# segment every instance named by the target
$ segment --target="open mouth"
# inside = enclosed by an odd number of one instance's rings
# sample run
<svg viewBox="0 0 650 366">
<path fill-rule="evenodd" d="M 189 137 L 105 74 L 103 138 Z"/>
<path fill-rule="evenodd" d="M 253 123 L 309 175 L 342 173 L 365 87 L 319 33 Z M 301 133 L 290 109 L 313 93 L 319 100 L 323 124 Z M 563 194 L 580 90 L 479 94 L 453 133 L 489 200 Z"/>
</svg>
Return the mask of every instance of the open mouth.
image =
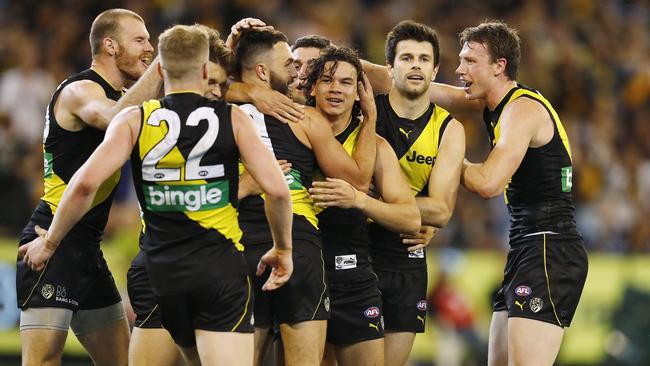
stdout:
<svg viewBox="0 0 650 366">
<path fill-rule="evenodd" d="M 464 86 L 463 87 L 463 89 L 466 91 L 470 90 L 469 89 L 473 83 L 469 81 L 460 79 Z"/>
<path fill-rule="evenodd" d="M 335 107 L 340 106 L 343 102 L 343 100 L 339 98 L 331 97 L 330 98 L 326 98 L 327 103 Z"/>
<path fill-rule="evenodd" d="M 151 57 L 141 57 L 140 60 L 140 62 L 145 66 L 143 67 L 148 68 L 150 65 L 152 60 Z"/>
<path fill-rule="evenodd" d="M 416 81 L 423 81 L 424 79 L 425 78 L 421 75 L 415 74 L 416 75 L 411 75 L 407 76 L 407 80 Z"/>
</svg>

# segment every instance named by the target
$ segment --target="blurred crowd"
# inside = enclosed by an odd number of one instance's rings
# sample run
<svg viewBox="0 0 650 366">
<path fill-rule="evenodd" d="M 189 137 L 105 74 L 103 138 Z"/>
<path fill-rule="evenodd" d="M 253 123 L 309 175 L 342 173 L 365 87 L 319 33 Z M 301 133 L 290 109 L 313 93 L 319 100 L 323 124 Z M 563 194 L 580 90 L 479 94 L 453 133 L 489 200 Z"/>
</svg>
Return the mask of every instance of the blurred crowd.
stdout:
<svg viewBox="0 0 650 366">
<path fill-rule="evenodd" d="M 110 7 L 125 7 L 137 12 L 145 19 L 154 45 L 157 35 L 170 24 L 199 22 L 220 29 L 225 39 L 232 24 L 244 17 L 257 17 L 285 32 L 291 41 L 302 35 L 317 33 L 328 37 L 336 43 L 354 46 L 370 61 L 384 63 L 383 49 L 385 34 L 400 20 L 411 19 L 433 26 L 441 38 L 441 65 L 437 81 L 459 84 L 455 73 L 460 47 L 456 36 L 464 27 L 478 24 L 485 19 L 502 19 L 519 30 L 522 41 L 522 64 L 518 81 L 541 91 L 555 106 L 570 137 L 575 168 L 573 179 L 579 225 L 589 249 L 627 253 L 650 251 L 650 225 L 642 223 L 650 214 L 650 64 L 650 4 L 643 0 L 489 0 L 478 2 L 467 0 L 362 0 L 355 2 L 347 0 L 310 1 L 306 0 L 152 0 L 148 1 L 32 0 L 14 1 L 0 0 L 0 101 L 0 235 L 17 235 L 42 191 L 42 160 L 41 147 L 45 108 L 56 85 L 66 77 L 89 66 L 90 52 L 87 38 L 91 22 L 98 13 Z M 461 190 L 454 218 L 436 239 L 440 245 L 446 244 L 460 248 L 504 248 L 507 242 L 508 215 L 501 198 L 485 202 Z M 484 159 L 489 142 L 482 125 L 466 124 L 469 160 Z"/>
</svg>

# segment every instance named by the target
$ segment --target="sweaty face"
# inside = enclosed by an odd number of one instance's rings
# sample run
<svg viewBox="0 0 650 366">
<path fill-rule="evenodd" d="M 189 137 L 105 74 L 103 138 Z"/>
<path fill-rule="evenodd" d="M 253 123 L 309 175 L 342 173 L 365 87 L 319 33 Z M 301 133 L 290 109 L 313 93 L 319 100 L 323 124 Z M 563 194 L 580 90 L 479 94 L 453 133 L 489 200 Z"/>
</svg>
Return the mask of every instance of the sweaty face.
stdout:
<svg viewBox="0 0 650 366">
<path fill-rule="evenodd" d="M 273 46 L 271 54 L 268 64 L 270 74 L 269 77 L 269 82 L 272 89 L 288 96 L 289 90 L 289 85 L 293 82 L 297 75 L 294 67 L 293 66 L 293 59 L 290 51 L 289 46 L 286 42 L 278 42 Z"/>
<path fill-rule="evenodd" d="M 149 41 L 149 34 L 144 24 L 135 18 L 125 17 L 120 20 L 120 29 L 117 37 L 117 51 L 115 55 L 116 65 L 126 79 L 132 81 L 136 81 L 146 70 L 152 60 L 154 50 Z"/>
<path fill-rule="evenodd" d="M 222 95 L 221 91 L 223 87 L 227 80 L 227 75 L 225 70 L 222 66 L 218 64 L 213 62 L 208 62 L 208 77 L 207 86 L 203 95 L 207 98 L 214 99 L 221 99 Z"/>
<path fill-rule="evenodd" d="M 413 40 L 402 40 L 396 45 L 395 54 L 395 58 L 392 66 L 388 66 L 394 80 L 394 85 L 399 92 L 411 99 L 419 97 L 428 91 L 429 85 L 435 74 L 433 47 L 431 43 L 427 42 L 420 42 Z"/>
<path fill-rule="evenodd" d="M 459 67 L 455 70 L 463 84 L 467 99 L 476 99 L 485 97 L 491 85 L 495 78 L 496 63 L 492 62 L 488 51 L 486 45 L 475 42 L 466 42 L 463 47 L 459 55 Z"/>
<path fill-rule="evenodd" d="M 332 68 L 335 62 L 326 62 L 323 74 L 316 83 L 312 92 L 312 96 L 314 96 L 316 101 L 316 107 L 325 114 L 330 117 L 337 117 L 351 112 L 355 101 L 357 98 L 357 69 L 351 64 L 343 61 L 339 61 L 333 73 Z"/>
<path fill-rule="evenodd" d="M 320 49 L 313 47 L 301 47 L 296 49 L 292 52 L 293 60 L 293 65 L 297 73 L 297 77 L 290 87 L 292 96 L 296 101 L 305 104 L 305 100 L 303 88 L 301 86 L 307 76 L 307 69 L 310 61 L 320 56 Z"/>
</svg>

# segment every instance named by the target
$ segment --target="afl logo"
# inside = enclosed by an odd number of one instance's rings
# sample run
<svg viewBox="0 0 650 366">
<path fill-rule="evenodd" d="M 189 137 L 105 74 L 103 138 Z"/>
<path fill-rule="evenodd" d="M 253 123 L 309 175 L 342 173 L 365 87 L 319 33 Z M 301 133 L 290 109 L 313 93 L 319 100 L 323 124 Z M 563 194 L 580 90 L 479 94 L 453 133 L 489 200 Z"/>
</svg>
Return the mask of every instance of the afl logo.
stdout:
<svg viewBox="0 0 650 366">
<path fill-rule="evenodd" d="M 204 170 L 202 170 L 198 172 L 199 176 L 204 177 L 208 175 L 208 171 Z"/>
<path fill-rule="evenodd" d="M 161 179 L 165 177 L 165 174 L 163 173 L 155 173 L 154 176 L 154 178 L 159 179 Z"/>
<path fill-rule="evenodd" d="M 530 287 L 521 285 L 523 286 L 518 286 L 515 290 L 515 294 L 518 296 L 524 297 L 528 296 L 532 294 L 532 290 Z"/>
<path fill-rule="evenodd" d="M 426 311 L 427 307 L 427 304 L 425 300 L 420 300 L 417 304 L 417 309 L 421 311 Z"/>
<path fill-rule="evenodd" d="M 364 315 L 368 318 L 375 318 L 379 316 L 380 316 L 380 311 L 378 307 L 373 307 L 369 308 L 364 311 Z"/>
</svg>

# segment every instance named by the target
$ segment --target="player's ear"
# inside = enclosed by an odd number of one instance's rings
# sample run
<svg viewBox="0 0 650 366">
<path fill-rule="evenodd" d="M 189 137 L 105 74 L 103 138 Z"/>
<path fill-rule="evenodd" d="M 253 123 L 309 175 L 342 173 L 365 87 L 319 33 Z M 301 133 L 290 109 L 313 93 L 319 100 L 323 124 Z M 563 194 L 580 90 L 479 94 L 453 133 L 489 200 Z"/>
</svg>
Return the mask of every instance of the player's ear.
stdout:
<svg viewBox="0 0 650 366">
<path fill-rule="evenodd" d="M 392 64 L 387 62 L 386 65 L 387 71 L 390 78 L 393 79 L 394 75 L 393 74 L 393 66 Z"/>
<path fill-rule="evenodd" d="M 257 77 L 261 80 L 266 82 L 269 81 L 270 72 L 265 64 L 256 64 L 255 66 L 255 70 Z"/>
<path fill-rule="evenodd" d="M 158 74 L 160 78 L 164 80 L 163 72 L 162 67 L 161 61 L 156 64 L 156 68 L 157 74 Z"/>
<path fill-rule="evenodd" d="M 494 76 L 497 76 L 505 72 L 507 64 L 507 60 L 504 58 L 498 58 L 494 63 Z"/>
<path fill-rule="evenodd" d="M 434 67 L 431 78 L 431 81 L 434 81 L 439 70 L 439 65 L 438 65 Z"/>
<path fill-rule="evenodd" d="M 104 46 L 106 50 L 106 51 L 110 56 L 114 56 L 117 52 L 118 46 L 116 41 L 111 38 L 107 37 L 102 40 L 103 47 Z"/>
</svg>

